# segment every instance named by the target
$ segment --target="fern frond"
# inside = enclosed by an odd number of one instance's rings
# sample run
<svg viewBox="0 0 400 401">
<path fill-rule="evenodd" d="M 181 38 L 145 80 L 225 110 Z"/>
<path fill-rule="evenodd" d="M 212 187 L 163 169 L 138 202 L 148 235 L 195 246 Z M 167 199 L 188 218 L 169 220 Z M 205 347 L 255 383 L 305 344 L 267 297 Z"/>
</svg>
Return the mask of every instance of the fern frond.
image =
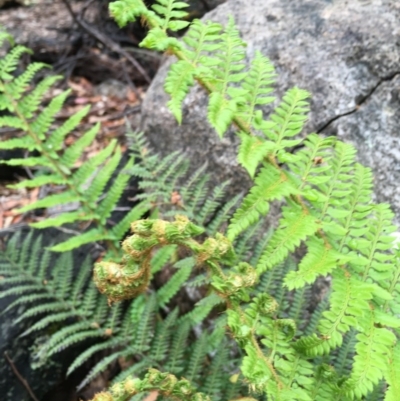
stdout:
<svg viewBox="0 0 400 401">
<path fill-rule="evenodd" d="M 339 376 L 348 375 L 351 368 L 351 360 L 354 355 L 355 350 L 356 338 L 356 331 L 353 329 L 346 333 L 343 341 L 342 346 L 339 350 L 337 356 L 335 360 L 334 366 L 336 371 Z"/>
<path fill-rule="evenodd" d="M 343 257 L 340 253 L 324 244 L 323 240 L 314 237 L 307 241 L 308 251 L 306 255 L 300 263 L 297 271 L 290 272 L 285 278 L 284 283 L 290 290 L 304 286 L 304 285 L 313 283 L 319 275 L 325 275 L 333 271 L 333 269 L 337 267 L 343 259 Z"/>
<path fill-rule="evenodd" d="M 24 95 L 18 103 L 18 109 L 21 113 L 26 119 L 30 119 L 34 116 L 36 111 L 39 107 L 45 95 L 50 88 L 58 81 L 63 78 L 60 76 L 47 76 L 36 85 L 35 86 L 32 91 Z M 9 111 L 15 111 L 14 107 L 13 109 Z"/>
<path fill-rule="evenodd" d="M 24 53 L 31 53 L 31 50 L 24 46 L 17 45 L 8 52 L 5 57 L 0 60 L 0 80 L 4 81 L 8 81 L 12 80 L 13 76 L 11 74 L 14 72 L 18 65 L 19 61 L 21 57 Z M 3 93 L 4 88 L 0 86 L 0 88 Z"/>
<path fill-rule="evenodd" d="M 203 333 L 200 337 L 195 343 L 190 353 L 190 358 L 187 370 L 185 377 L 192 383 L 196 381 L 200 376 L 202 372 L 201 371 L 203 367 L 205 357 L 208 349 L 207 344 L 208 337 L 207 333 Z"/>
<path fill-rule="evenodd" d="M 347 332 L 352 327 L 358 327 L 358 319 L 369 310 L 369 305 L 367 301 L 371 299 L 373 295 L 373 287 L 369 284 L 365 284 L 352 277 L 346 271 L 335 270 L 332 274 L 333 278 L 332 291 L 330 299 L 331 305 L 330 310 L 323 313 L 324 319 L 320 321 L 319 330 L 326 339 L 326 350 L 342 345 L 343 338 L 342 335 Z"/>
<path fill-rule="evenodd" d="M 201 323 L 210 313 L 215 307 L 223 302 L 216 294 L 212 293 L 201 300 L 196 304 L 192 311 L 187 313 L 180 318 L 181 321 L 188 320 L 193 325 Z"/>
<path fill-rule="evenodd" d="M 87 146 L 88 146 L 92 143 L 99 130 L 100 126 L 97 124 L 90 129 L 86 132 L 78 139 L 64 151 L 63 155 L 61 156 L 60 163 L 70 169 L 81 156 Z"/>
<path fill-rule="evenodd" d="M 156 252 L 152 259 L 150 264 L 151 266 L 151 270 L 152 274 L 154 274 L 159 271 L 170 261 L 172 256 L 173 256 L 177 249 L 176 245 L 171 245 L 160 248 L 157 252 Z"/>
<path fill-rule="evenodd" d="M 113 236 L 106 228 L 107 220 L 118 201 L 129 178 L 126 174 L 119 175 L 114 185 L 109 183 L 121 160 L 121 151 L 115 140 L 93 157 L 76 167 L 74 163 L 84 155 L 86 147 L 92 143 L 99 128 L 99 123 L 84 134 L 70 146 L 64 147 L 65 139 L 81 122 L 88 115 L 89 107 L 85 107 L 70 117 L 60 126 L 53 128 L 57 114 L 62 108 L 70 91 L 65 91 L 52 98 L 45 107 L 41 107 L 49 90 L 61 77 L 53 76 L 42 79 L 33 89 L 28 88 L 35 76 L 46 65 L 39 63 L 30 64 L 21 74 L 16 76 L 10 75 L 15 71 L 20 57 L 27 49 L 19 45 L 10 50 L 1 61 L 0 85 L 1 103 L 8 103 L 7 107 L 0 105 L 4 109 L 9 110 L 9 115 L 0 117 L 0 125 L 18 128 L 24 132 L 21 138 L 14 138 L 1 144 L 0 148 L 9 149 L 19 148 L 38 152 L 41 156 L 29 156 L 20 160 L 16 158 L 2 162 L 9 165 L 42 168 L 42 174 L 32 180 L 26 180 L 14 185 L 15 188 L 22 188 L 49 185 L 62 185 L 66 188 L 63 193 L 52 194 L 20 209 L 23 213 L 39 208 L 47 208 L 77 201 L 79 211 L 61 214 L 56 217 L 33 223 L 35 228 L 55 227 L 85 221 L 93 222 L 98 229 L 69 240 L 52 250 L 65 251 L 98 240 L 107 240 L 113 250 L 113 243 L 121 238 Z M 104 191 L 108 184 L 109 190 L 102 200 Z M 134 161 L 129 161 L 127 167 L 131 166 Z"/>
<path fill-rule="evenodd" d="M 152 332 L 154 327 L 155 321 L 155 315 L 157 306 L 156 297 L 157 296 L 153 295 L 147 301 L 141 317 L 139 323 L 137 331 L 135 336 L 134 343 L 133 347 L 140 352 L 145 351 L 149 349 L 149 345 L 152 338 Z"/>
<path fill-rule="evenodd" d="M 398 342 L 391 350 L 389 354 L 388 367 L 385 373 L 385 378 L 389 386 L 388 390 L 386 392 L 384 400 L 387 401 L 395 401 L 398 396 L 400 389 L 400 345 Z"/>
<path fill-rule="evenodd" d="M 238 205 L 239 201 L 242 197 L 240 194 L 235 196 L 223 205 L 223 207 L 218 211 L 216 215 L 207 225 L 206 229 L 206 233 L 211 236 L 215 235 L 218 229 L 228 221 L 231 217 L 233 213 L 233 209 Z"/>
<path fill-rule="evenodd" d="M 142 0 L 123 0 L 121 1 L 115 1 L 110 4 L 110 12 L 113 17 L 116 21 L 120 27 L 124 27 L 129 22 L 133 22 L 139 17 L 143 15 L 148 12 L 147 8 Z"/>
<path fill-rule="evenodd" d="M 121 151 L 118 147 L 112 156 L 98 172 L 93 180 L 91 181 L 90 186 L 86 192 L 85 195 L 86 200 L 91 203 L 95 202 L 101 194 L 102 194 L 107 183 L 110 179 L 114 171 L 115 171 L 121 160 Z"/>
<path fill-rule="evenodd" d="M 270 201 L 296 194 L 297 191 L 291 184 L 284 175 L 279 172 L 276 168 L 269 164 L 262 168 L 260 172 L 254 180 L 254 185 L 251 189 L 249 194 L 245 197 L 240 207 L 235 213 L 228 228 L 227 236 L 231 241 L 241 232 L 257 221 L 260 216 L 264 216 L 268 213 Z"/>
<path fill-rule="evenodd" d="M 220 42 L 222 26 L 220 24 L 210 21 L 203 22 L 197 19 L 196 19 L 191 22 L 190 28 L 184 37 L 183 40 L 187 47 L 185 50 L 185 55 L 193 65 L 197 67 L 197 74 L 201 74 L 202 70 L 201 66 L 207 66 L 212 59 L 209 54 L 220 48 L 221 44 Z"/>
<path fill-rule="evenodd" d="M 30 130 L 35 133 L 40 140 L 45 140 L 45 135 L 49 130 L 51 125 L 54 121 L 56 114 L 61 110 L 66 99 L 70 93 L 70 91 L 65 91 L 55 97 L 50 101 L 49 105 L 45 107 L 41 113 L 34 119 L 30 125 Z M 51 147 L 46 149 L 50 157 L 57 158 L 57 155 Z"/>
<path fill-rule="evenodd" d="M 185 11 L 182 10 L 190 5 L 186 3 L 181 1 L 173 0 L 157 0 L 156 4 L 152 4 L 152 9 L 158 13 L 162 17 L 162 21 L 161 28 L 165 30 L 177 31 L 186 27 L 189 25 L 189 22 L 181 20 L 189 14 Z"/>
<path fill-rule="evenodd" d="M 185 60 L 181 60 L 171 66 L 164 85 L 165 91 L 171 96 L 171 100 L 167 104 L 180 125 L 182 122 L 182 103 L 190 89 L 194 84 L 195 67 L 189 62 Z"/>
<path fill-rule="evenodd" d="M 279 226 L 273 235 L 268 245 L 261 256 L 256 268 L 261 272 L 262 272 L 271 268 L 283 261 L 288 256 L 289 252 L 293 252 L 295 248 L 299 246 L 301 241 L 305 240 L 309 236 L 314 235 L 318 228 L 318 224 L 314 217 L 308 214 L 300 208 L 293 208 L 282 208 L 282 214 L 283 216 L 279 223 Z"/>
<path fill-rule="evenodd" d="M 246 74 L 243 71 L 245 67 L 243 60 L 245 59 L 245 44 L 241 39 L 233 19 L 231 17 L 224 32 L 221 36 L 221 42 L 219 50 L 215 56 L 215 62 L 211 69 L 208 77 L 213 85 L 213 90 L 210 95 L 208 107 L 208 120 L 221 138 L 232 122 L 235 115 L 238 109 L 238 104 L 243 101 L 243 95 L 247 91 L 228 85 L 242 81 Z"/>
<path fill-rule="evenodd" d="M 263 160 L 275 149 L 275 144 L 272 142 L 256 136 L 251 136 L 241 131 L 238 135 L 241 139 L 241 143 L 238 155 L 238 162 L 246 169 L 249 174 L 251 178 L 253 178 L 260 163 Z"/>
<path fill-rule="evenodd" d="M 120 343 L 120 339 L 111 338 L 107 341 L 100 343 L 94 345 L 88 348 L 79 355 L 68 368 L 67 372 L 67 376 L 68 376 L 81 366 L 87 361 L 95 354 L 101 351 L 112 349 Z"/>
<path fill-rule="evenodd" d="M 250 69 L 243 81 L 242 87 L 246 92 L 245 98 L 247 107 L 243 107 L 243 117 L 248 126 L 252 126 L 256 115 L 256 106 L 263 106 L 274 101 L 274 97 L 270 96 L 270 95 L 273 90 L 271 86 L 274 82 L 275 75 L 273 66 L 269 59 L 265 57 L 258 51 L 257 51 L 252 61 Z"/>
<path fill-rule="evenodd" d="M 148 201 L 142 201 L 136 205 L 125 215 L 123 219 L 118 222 L 111 230 L 113 237 L 118 238 L 122 238 L 126 234 L 129 229 L 131 222 L 139 219 L 149 211 L 150 207 Z"/>
<path fill-rule="evenodd" d="M 387 369 L 388 363 L 388 356 L 390 353 L 390 349 L 396 341 L 396 337 L 390 330 L 383 328 L 375 327 L 374 322 L 373 311 L 364 315 L 364 319 L 361 320 L 362 324 L 362 331 L 356 337 L 358 341 L 355 347 L 356 353 L 352 370 L 350 377 L 343 385 L 343 392 L 347 397 L 360 399 L 372 391 L 373 387 L 379 383 Z"/>
<path fill-rule="evenodd" d="M 189 334 L 190 330 L 190 326 L 189 322 L 185 321 L 178 328 L 173 338 L 168 359 L 165 366 L 165 370 L 174 374 L 177 374 L 183 371 L 184 365 L 184 359 L 185 348 Z"/>
<path fill-rule="evenodd" d="M 309 109 L 306 99 L 310 96 L 308 92 L 295 87 L 286 92 L 281 103 L 270 117 L 274 125 L 269 129 L 264 131 L 264 134 L 272 141 L 276 144 L 275 156 L 286 147 L 285 138 L 291 138 L 299 134 L 307 117 L 306 115 Z M 294 144 L 290 142 L 289 146 L 293 146 Z"/>
<path fill-rule="evenodd" d="M 227 374 L 224 370 L 228 362 L 229 350 L 223 342 L 218 349 L 216 354 L 213 359 L 205 382 L 200 388 L 201 391 L 211 396 L 217 397 L 221 390 L 226 390 L 222 387 L 225 383 Z"/>
<path fill-rule="evenodd" d="M 81 234 L 73 237 L 65 241 L 53 246 L 49 249 L 55 252 L 65 252 L 79 247 L 86 244 L 94 242 L 99 242 L 103 240 L 114 239 L 107 233 L 105 233 L 97 229 L 93 229 Z"/>
<path fill-rule="evenodd" d="M 181 287 L 187 280 L 191 274 L 194 263 L 192 263 L 187 266 L 182 267 L 173 275 L 165 285 L 158 290 L 157 295 L 157 299 L 160 305 L 162 306 L 168 303 L 173 296 L 179 291 Z"/>
<path fill-rule="evenodd" d="M 102 359 L 91 369 L 89 373 L 85 378 L 79 385 L 77 388 L 78 391 L 84 387 L 89 383 L 98 375 L 107 369 L 111 363 L 119 359 L 124 357 L 130 353 L 130 350 L 120 350 L 120 351 L 112 353 L 111 355 L 107 356 Z"/>
<path fill-rule="evenodd" d="M 169 341 L 172 335 L 172 331 L 177 320 L 178 313 L 178 309 L 176 308 L 171 312 L 169 313 L 167 317 L 163 322 L 159 322 L 156 331 L 154 340 L 149 354 L 151 359 L 155 361 L 161 361 L 165 359 L 168 354 L 169 346 Z"/>
</svg>

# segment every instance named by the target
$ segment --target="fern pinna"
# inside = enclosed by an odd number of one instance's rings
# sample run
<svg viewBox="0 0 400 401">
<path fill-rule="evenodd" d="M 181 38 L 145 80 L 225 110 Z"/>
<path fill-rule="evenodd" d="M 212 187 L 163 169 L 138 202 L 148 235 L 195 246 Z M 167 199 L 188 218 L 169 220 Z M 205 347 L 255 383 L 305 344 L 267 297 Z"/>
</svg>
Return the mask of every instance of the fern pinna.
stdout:
<svg viewBox="0 0 400 401">
<path fill-rule="evenodd" d="M 85 107 L 70 117 L 60 126 L 54 126 L 56 114 L 61 110 L 70 92 L 65 91 L 51 99 L 49 103 L 41 109 L 47 93 L 62 76 L 47 76 L 31 88 L 36 73 L 47 66 L 42 63 L 31 63 L 21 74 L 14 76 L 22 55 L 30 50 L 21 45 L 13 46 L 11 37 L 2 31 L 0 38 L 2 44 L 6 41 L 11 42 L 11 49 L 0 62 L 0 109 L 6 114 L 0 117 L 0 125 L 22 131 L 16 137 L 0 142 L 0 149 L 21 149 L 29 152 L 29 157 L 0 161 L 4 164 L 27 167 L 37 169 L 34 179 L 27 179 L 11 186 L 15 188 L 31 188 L 43 186 L 62 186 L 63 190 L 47 196 L 19 209 L 20 214 L 39 208 L 47 208 L 66 204 L 77 203 L 76 211 L 64 212 L 53 218 L 48 218 L 30 225 L 36 228 L 56 227 L 66 224 L 84 222 L 88 227 L 92 222 L 95 226 L 83 234 L 73 237 L 52 247 L 52 251 L 67 251 L 95 241 L 107 241 L 109 249 L 118 250 L 118 241 L 126 232 L 132 219 L 139 218 L 146 210 L 146 206 L 142 203 L 128 213 L 125 219 L 111 229 L 107 227 L 107 220 L 111 215 L 131 176 L 123 172 L 116 177 L 104 195 L 104 190 L 122 160 L 121 150 L 114 139 L 96 155 L 76 168 L 76 163 L 83 155 L 85 150 L 93 141 L 99 130 L 98 124 L 85 133 L 70 146 L 65 147 L 64 140 L 82 121 L 89 112 L 89 107 Z M 125 168 L 130 168 L 133 164 L 133 157 L 126 163 Z"/>
<path fill-rule="evenodd" d="M 228 299 L 228 324 L 236 340 L 245 353 L 241 370 L 251 389 L 264 392 L 270 400 L 349 400 L 375 397 L 394 400 L 394 368 L 398 363 L 397 341 L 399 322 L 397 316 L 398 260 L 395 250 L 391 210 L 387 205 L 374 203 L 371 196 L 372 178 L 370 170 L 355 162 L 355 148 L 333 138 L 324 138 L 312 133 L 304 139 L 300 135 L 308 110 L 308 92 L 296 88 L 290 89 L 267 120 L 261 107 L 273 100 L 270 96 L 273 71 L 269 60 L 257 53 L 248 70 L 244 61 L 244 45 L 231 19 L 225 29 L 214 23 L 193 22 L 184 41 L 168 36 L 168 30 L 176 30 L 187 25 L 182 10 L 185 3 L 172 0 L 160 0 L 149 10 L 141 0 L 119 0 L 110 5 L 111 13 L 121 26 L 140 17 L 151 28 L 141 46 L 174 54 L 178 60 L 171 68 L 164 87 L 171 96 L 170 108 L 180 122 L 182 118 L 181 104 L 190 87 L 197 81 L 209 92 L 208 120 L 221 137 L 233 122 L 241 142 L 238 159 L 254 180 L 254 185 L 235 213 L 227 229 L 227 238 L 219 237 L 204 243 L 201 248 L 205 254 L 208 247 L 210 254 L 197 257 L 208 262 L 212 286 L 223 298 Z M 322 311 L 314 333 L 300 335 L 293 320 L 279 317 L 279 306 L 271 296 L 264 293 L 250 299 L 246 287 L 251 287 L 262 273 L 278 268 L 283 261 L 301 245 L 307 250 L 297 269 L 289 271 L 283 280 L 283 285 L 291 291 L 312 284 L 321 276 L 331 275 L 332 286 L 328 310 Z M 235 271 L 241 278 L 231 281 L 220 272 L 214 260 L 222 261 L 225 248 L 245 230 L 267 215 L 272 201 L 283 202 L 281 218 L 271 238 L 264 246 L 254 267 L 239 264 Z M 341 375 L 325 362 L 343 345 L 343 339 L 350 331 L 354 337 L 354 357 L 349 375 Z M 136 244 L 138 251 L 150 245 L 150 238 Z M 185 243 L 196 255 L 200 252 L 192 242 Z M 254 283 L 244 277 L 245 273 L 254 277 Z M 158 235 L 149 228 L 148 234 L 137 235 Z M 181 18 L 182 26 L 175 22 Z"/>
</svg>

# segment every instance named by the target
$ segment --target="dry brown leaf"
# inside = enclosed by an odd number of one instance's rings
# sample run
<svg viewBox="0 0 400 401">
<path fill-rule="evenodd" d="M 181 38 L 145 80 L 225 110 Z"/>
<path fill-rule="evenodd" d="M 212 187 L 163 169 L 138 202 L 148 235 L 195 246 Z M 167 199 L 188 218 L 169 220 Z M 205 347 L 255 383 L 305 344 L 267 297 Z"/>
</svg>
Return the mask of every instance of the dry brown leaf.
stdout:
<svg viewBox="0 0 400 401">
<path fill-rule="evenodd" d="M 138 100 L 135 92 L 130 88 L 127 91 L 127 99 L 129 102 L 130 103 L 136 103 Z"/>
<path fill-rule="evenodd" d="M 125 125 L 126 121 L 125 118 L 120 118 L 122 119 L 112 120 L 107 120 L 102 122 L 102 126 L 106 128 L 113 128 L 118 127 L 124 125 Z"/>
<path fill-rule="evenodd" d="M 86 79 L 82 77 L 78 77 L 74 81 L 70 80 L 68 82 L 69 87 L 79 96 L 82 96 L 90 94 L 93 92 L 93 85 Z"/>
<path fill-rule="evenodd" d="M 158 397 L 159 393 L 158 391 L 152 391 L 142 400 L 145 401 L 156 401 L 157 397 Z"/>
</svg>

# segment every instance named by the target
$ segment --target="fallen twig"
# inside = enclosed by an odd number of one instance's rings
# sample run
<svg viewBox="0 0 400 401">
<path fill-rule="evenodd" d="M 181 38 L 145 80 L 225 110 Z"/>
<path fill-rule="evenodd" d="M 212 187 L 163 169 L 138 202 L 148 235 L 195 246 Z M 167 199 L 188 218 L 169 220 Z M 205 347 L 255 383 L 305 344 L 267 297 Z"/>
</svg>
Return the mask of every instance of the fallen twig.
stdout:
<svg viewBox="0 0 400 401">
<path fill-rule="evenodd" d="M 6 359 L 15 375 L 25 388 L 31 397 L 34 401 L 39 401 L 38 399 L 33 392 L 29 385 L 29 384 L 25 378 L 20 374 L 11 358 L 8 355 L 6 350 L 4 353 L 5 360 Z"/>
<path fill-rule="evenodd" d="M 143 77 L 147 83 L 151 83 L 151 79 L 147 73 L 139 63 L 127 52 L 118 44 L 108 37 L 102 33 L 75 14 L 68 0 L 62 0 L 72 17 L 75 22 L 85 31 L 92 36 L 110 50 L 121 55 L 127 59 L 136 69 Z"/>
</svg>

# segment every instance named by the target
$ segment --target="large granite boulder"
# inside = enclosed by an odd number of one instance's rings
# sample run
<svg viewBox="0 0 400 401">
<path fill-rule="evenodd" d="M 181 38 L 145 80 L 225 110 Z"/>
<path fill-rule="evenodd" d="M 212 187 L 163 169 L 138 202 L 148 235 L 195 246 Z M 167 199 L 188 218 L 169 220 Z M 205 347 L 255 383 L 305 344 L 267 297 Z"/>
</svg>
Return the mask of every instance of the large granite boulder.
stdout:
<svg viewBox="0 0 400 401">
<path fill-rule="evenodd" d="M 233 15 L 244 40 L 248 43 L 247 54 L 250 59 L 257 49 L 270 58 L 275 66 L 278 75 L 276 87 L 278 98 L 289 88 L 296 85 L 312 92 L 311 111 L 306 132 L 315 131 L 331 135 L 336 135 L 341 139 L 351 142 L 359 149 L 359 160 L 374 169 L 377 200 L 391 203 L 396 213 L 400 216 L 400 114 L 400 2 L 384 0 L 334 0 L 229 0 L 206 15 L 205 18 L 226 24 L 229 15 Z M 230 132 L 221 142 L 206 120 L 207 97 L 198 86 L 192 89 L 184 104 L 183 124 L 179 127 L 166 106 L 169 97 L 163 92 L 163 84 L 170 62 L 168 60 L 160 69 L 147 94 L 142 110 L 142 126 L 154 148 L 162 154 L 178 149 L 186 151 L 195 169 L 206 161 L 215 183 L 228 178 L 233 180 L 232 191 L 237 191 L 248 185 L 247 175 L 236 163 L 236 137 Z"/>
</svg>

